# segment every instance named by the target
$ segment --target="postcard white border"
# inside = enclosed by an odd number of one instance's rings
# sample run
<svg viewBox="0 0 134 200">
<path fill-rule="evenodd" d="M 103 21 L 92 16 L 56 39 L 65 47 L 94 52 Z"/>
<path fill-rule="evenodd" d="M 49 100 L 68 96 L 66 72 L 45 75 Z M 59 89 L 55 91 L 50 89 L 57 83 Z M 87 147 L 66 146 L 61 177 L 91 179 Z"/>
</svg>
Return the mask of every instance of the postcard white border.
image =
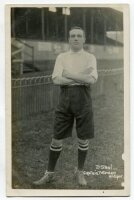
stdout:
<svg viewBox="0 0 134 200">
<path fill-rule="evenodd" d="M 11 137 L 11 88 L 11 76 L 10 65 L 11 67 L 10 59 L 6 59 L 6 115 L 6 173 L 7 171 L 6 180 L 6 186 L 7 184 L 6 190 L 7 196 L 46 196 L 44 197 L 51 196 L 129 196 L 130 192 L 130 167 L 129 163 L 130 159 L 130 134 L 129 136 L 130 128 L 130 117 L 129 119 L 130 112 L 129 107 L 130 95 L 129 88 L 130 84 L 129 77 L 129 43 L 128 39 L 129 33 L 129 9 L 127 4 L 120 4 L 123 6 L 124 18 L 124 74 L 124 84 L 125 82 L 124 89 L 124 133 L 125 131 L 124 140 L 125 144 L 124 148 L 125 170 L 125 189 L 123 190 L 65 190 L 61 189 L 57 190 L 37 189 L 12 189 L 11 186 L 11 145 L 12 138 Z M 10 46 L 10 8 L 13 7 L 31 7 L 29 6 L 35 7 L 39 6 L 43 7 L 51 6 L 51 4 L 11 4 L 13 5 L 8 5 L 8 7 L 6 7 L 5 17 L 6 21 L 5 23 L 6 29 L 6 58 L 10 58 L 11 51 Z M 79 7 L 83 7 L 87 6 L 92 7 L 92 6 L 101 7 L 119 6 L 121 5 L 113 4 L 84 4 Z M 75 6 L 79 6 L 77 4 L 66 4 L 67 6 L 71 5 L 71 7 Z M 65 6 L 65 4 L 56 4 L 57 8 L 59 6 Z"/>
</svg>

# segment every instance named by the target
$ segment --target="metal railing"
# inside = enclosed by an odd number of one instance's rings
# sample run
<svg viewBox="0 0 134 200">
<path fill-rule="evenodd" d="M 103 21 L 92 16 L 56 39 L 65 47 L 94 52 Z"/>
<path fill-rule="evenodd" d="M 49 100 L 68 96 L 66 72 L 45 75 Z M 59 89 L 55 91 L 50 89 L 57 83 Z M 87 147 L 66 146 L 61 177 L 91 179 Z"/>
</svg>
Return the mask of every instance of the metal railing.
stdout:
<svg viewBox="0 0 134 200">
<path fill-rule="evenodd" d="M 35 113 L 35 115 L 41 113 L 47 112 L 53 110 L 58 103 L 59 95 L 60 90 L 58 86 L 53 85 L 51 78 L 51 76 L 40 76 L 36 77 L 28 77 L 22 78 L 12 79 L 12 118 L 13 120 L 17 120 L 32 117 Z M 123 68 L 119 68 L 117 69 L 113 69 L 109 70 L 105 69 L 99 70 L 99 77 L 97 83 L 92 86 L 93 87 L 92 92 L 92 96 L 95 98 L 100 95 L 105 94 L 109 92 L 111 93 L 114 90 L 119 90 L 119 91 L 123 90 Z"/>
</svg>

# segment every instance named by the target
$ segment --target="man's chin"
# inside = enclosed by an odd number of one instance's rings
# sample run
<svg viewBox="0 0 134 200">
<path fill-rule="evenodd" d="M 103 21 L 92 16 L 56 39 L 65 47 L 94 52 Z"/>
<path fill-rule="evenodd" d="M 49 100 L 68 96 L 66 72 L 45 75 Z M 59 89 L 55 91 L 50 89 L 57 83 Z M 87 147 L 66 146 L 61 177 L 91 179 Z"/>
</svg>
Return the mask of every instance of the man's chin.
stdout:
<svg viewBox="0 0 134 200">
<path fill-rule="evenodd" d="M 80 46 L 74 45 L 72 48 L 73 51 L 79 51 L 83 48 L 78 47 Z"/>
</svg>

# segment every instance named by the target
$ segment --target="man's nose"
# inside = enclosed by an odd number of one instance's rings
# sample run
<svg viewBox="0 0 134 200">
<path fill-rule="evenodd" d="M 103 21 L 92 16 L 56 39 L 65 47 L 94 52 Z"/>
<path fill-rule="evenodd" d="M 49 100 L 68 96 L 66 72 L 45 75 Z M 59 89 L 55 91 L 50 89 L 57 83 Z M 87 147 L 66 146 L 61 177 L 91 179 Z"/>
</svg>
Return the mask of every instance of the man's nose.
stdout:
<svg viewBox="0 0 134 200">
<path fill-rule="evenodd" d="M 77 40 L 78 40 L 78 37 L 76 35 L 74 39 Z"/>
</svg>

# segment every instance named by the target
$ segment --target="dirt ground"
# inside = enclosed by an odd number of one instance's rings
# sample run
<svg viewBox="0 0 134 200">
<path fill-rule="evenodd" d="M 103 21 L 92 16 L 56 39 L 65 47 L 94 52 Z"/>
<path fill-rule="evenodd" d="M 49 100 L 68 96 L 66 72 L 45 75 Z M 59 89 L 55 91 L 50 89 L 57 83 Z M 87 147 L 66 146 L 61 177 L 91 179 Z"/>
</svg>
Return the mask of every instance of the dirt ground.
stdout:
<svg viewBox="0 0 134 200">
<path fill-rule="evenodd" d="M 47 113 L 43 113 L 37 116 L 33 116 L 29 119 L 19 121 L 12 124 L 12 159 L 13 163 L 12 174 L 12 187 L 19 189 L 41 188 L 43 189 L 47 188 L 52 189 L 84 189 L 77 185 L 74 174 L 74 169 L 77 165 L 77 141 L 75 127 L 75 125 L 73 131 L 73 137 L 64 140 L 63 150 L 57 164 L 55 173 L 56 181 L 50 184 L 43 185 L 39 187 L 33 186 L 32 182 L 39 179 L 43 175 L 46 168 L 47 168 L 49 148 L 53 131 L 53 111 Z M 124 181 L 124 163 L 122 159 L 122 154 L 124 150 L 124 133 L 123 126 L 124 128 L 123 97 L 123 92 L 116 90 L 103 95 L 93 98 L 94 119 L 95 125 L 95 137 L 89 141 L 89 149 L 85 166 L 85 174 L 88 184 L 86 189 L 122 189 L 123 187 L 121 183 Z"/>
</svg>

